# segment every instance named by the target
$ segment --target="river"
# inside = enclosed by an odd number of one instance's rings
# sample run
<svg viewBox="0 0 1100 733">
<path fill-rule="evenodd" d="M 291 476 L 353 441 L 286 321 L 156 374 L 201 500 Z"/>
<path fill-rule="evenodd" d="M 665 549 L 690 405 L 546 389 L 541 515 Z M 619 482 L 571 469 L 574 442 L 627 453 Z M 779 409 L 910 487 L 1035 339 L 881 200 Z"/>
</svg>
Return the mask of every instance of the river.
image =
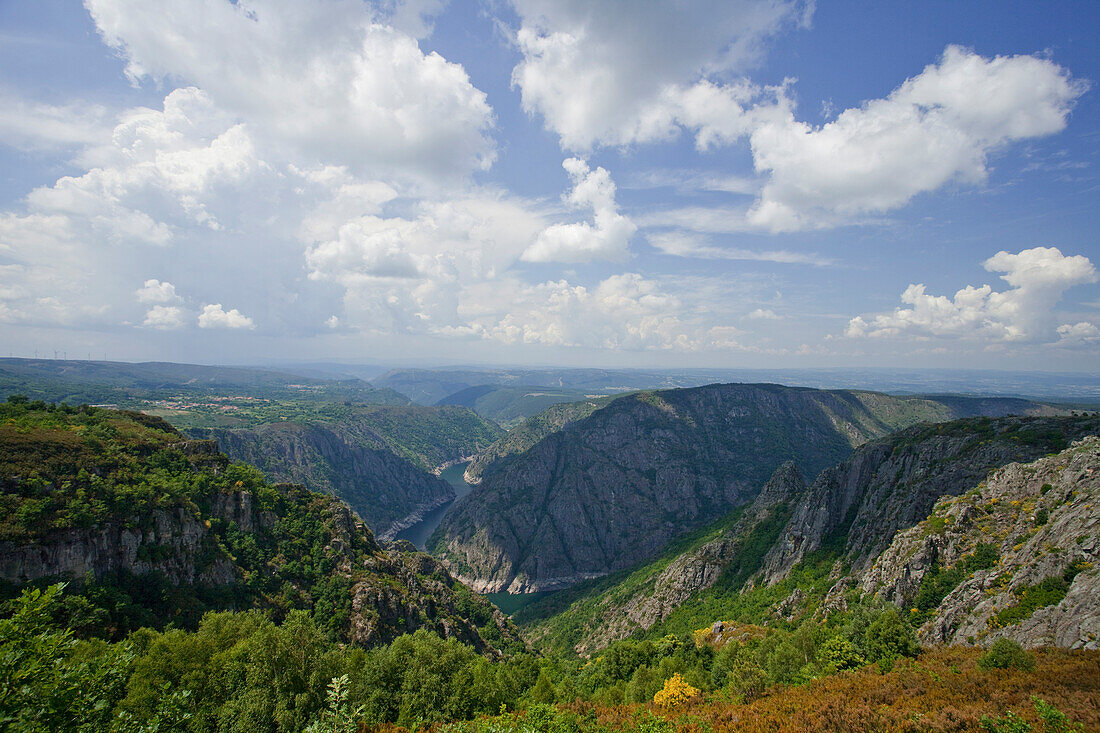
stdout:
<svg viewBox="0 0 1100 733">
<path fill-rule="evenodd" d="M 452 485 L 456 495 L 456 499 L 427 513 L 422 521 L 398 533 L 395 538 L 411 541 L 419 550 L 426 550 L 425 546 L 428 539 L 441 522 L 444 516 L 455 502 L 470 493 L 473 487 L 464 480 L 463 475 L 468 463 L 460 463 L 447 468 L 440 473 L 440 477 Z"/>
</svg>

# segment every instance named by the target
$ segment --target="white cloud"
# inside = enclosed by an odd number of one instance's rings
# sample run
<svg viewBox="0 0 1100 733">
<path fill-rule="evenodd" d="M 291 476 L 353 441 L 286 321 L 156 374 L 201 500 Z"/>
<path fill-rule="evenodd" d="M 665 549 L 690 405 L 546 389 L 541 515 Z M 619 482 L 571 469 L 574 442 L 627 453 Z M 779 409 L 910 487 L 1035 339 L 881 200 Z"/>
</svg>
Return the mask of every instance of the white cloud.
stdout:
<svg viewBox="0 0 1100 733">
<path fill-rule="evenodd" d="M 1057 331 L 1059 338 L 1057 345 L 1067 347 L 1082 347 L 1100 345 L 1100 327 L 1090 322 L 1082 321 L 1075 324 L 1065 324 L 1058 327 Z"/>
<path fill-rule="evenodd" d="M 1085 83 L 1071 78 L 1067 70 L 1048 60 L 1031 56 L 984 58 L 963 48 L 949 46 L 938 63 L 929 66 L 882 99 L 867 102 L 857 109 L 849 109 L 819 129 L 795 120 L 790 104 L 782 103 L 769 110 L 757 110 L 751 144 L 756 170 L 769 176 L 763 192 L 746 217 L 749 224 L 776 232 L 836 225 L 862 214 L 883 212 L 901 206 L 920 193 L 936 190 L 949 182 L 980 183 L 986 179 L 988 155 L 1008 142 L 1051 134 L 1062 130 L 1076 98 L 1088 88 Z"/>
<path fill-rule="evenodd" d="M 721 85 L 700 76 L 739 73 L 758 57 L 763 41 L 799 15 L 798 3 L 779 0 L 707 0 L 689 3 L 640 3 L 624 0 L 593 3 L 586 0 L 511 0 L 522 22 L 514 38 L 525 58 L 513 69 L 513 82 L 520 90 L 525 111 L 543 116 L 547 128 L 559 135 L 563 149 L 587 151 L 597 144 L 618 145 L 666 140 L 676 135 L 681 125 L 701 131 L 696 143 L 702 148 L 740 134 L 741 105 L 757 92 L 745 84 Z"/>
<path fill-rule="evenodd" d="M 203 258 L 203 236 L 224 229 L 220 216 L 237 226 L 242 220 L 241 189 L 252 189 L 246 200 L 273 201 L 257 184 L 273 175 L 259 158 L 246 129 L 215 108 L 207 96 L 195 88 L 176 89 L 165 97 L 163 110 L 136 108 L 122 113 L 108 141 L 85 148 L 78 158 L 90 167 L 81 175 L 60 177 L 53 185 L 33 189 L 24 200 L 25 212 L 0 214 L 0 250 L 12 264 L 0 273 L 0 298 L 8 321 L 88 326 L 138 321 L 135 303 L 169 303 L 176 297 L 174 284 L 150 279 L 136 293 L 131 286 L 150 270 L 173 272 L 188 255 Z M 218 254 L 222 269 L 234 252 Z M 218 269 L 203 268 L 217 277 Z M 262 216 L 272 221 L 270 210 Z"/>
<path fill-rule="evenodd" d="M 1002 291 L 995 291 L 988 285 L 964 287 L 951 298 L 927 294 L 924 284 L 911 284 L 900 297 L 906 307 L 898 307 L 891 313 L 874 315 L 869 321 L 861 317 L 852 318 L 845 333 L 850 337 L 895 337 L 909 335 L 921 337 L 957 338 L 974 338 L 1010 342 L 1050 341 L 1054 334 L 1054 309 L 1064 291 L 1073 286 L 1097 281 L 1096 271 L 1090 260 L 1083 255 L 1065 256 L 1055 247 L 1038 247 L 1012 254 L 1002 250 L 982 264 L 988 271 L 1006 273 L 1000 277 L 1012 287 Z M 1088 336 L 1088 323 L 1056 329 L 1064 337 Z"/>
<path fill-rule="evenodd" d="M 165 330 L 171 330 L 183 327 L 184 323 L 184 314 L 181 308 L 174 306 L 170 306 L 156 305 L 147 311 L 143 323 L 144 326 Z"/>
<path fill-rule="evenodd" d="M 601 167 L 591 170 L 585 161 L 570 157 L 562 163 L 573 183 L 573 189 L 563 198 L 573 208 L 591 207 L 594 214 L 594 225 L 587 222 L 551 225 L 541 232 L 535 242 L 522 255 L 523 260 L 533 262 L 562 262 L 571 263 L 588 262 L 596 259 L 615 260 L 625 259 L 628 253 L 628 243 L 637 228 L 629 218 L 619 213 L 615 201 L 616 187 L 607 170 Z"/>
<path fill-rule="evenodd" d="M 746 319 L 753 320 L 781 320 L 783 316 L 780 316 L 770 309 L 765 309 L 757 308 L 745 316 Z"/>
<path fill-rule="evenodd" d="M 0 140 L 4 144 L 25 150 L 48 150 L 102 143 L 110 139 L 111 126 L 107 108 L 99 104 L 76 103 L 60 106 L 31 101 L 0 91 Z"/>
<path fill-rule="evenodd" d="M 141 303 L 169 303 L 178 299 L 174 285 L 167 281 L 162 282 L 156 279 L 149 279 L 144 282 L 143 287 L 134 292 Z"/>
<path fill-rule="evenodd" d="M 253 320 L 249 317 L 243 315 L 236 308 L 225 311 L 220 303 L 204 305 L 197 321 L 200 328 L 209 329 L 213 328 L 234 329 L 250 329 L 254 328 Z"/>
<path fill-rule="evenodd" d="M 813 253 L 802 253 L 785 250 L 750 250 L 742 248 L 720 246 L 709 244 L 700 235 L 679 231 L 647 232 L 646 237 L 650 244 L 663 253 L 668 255 L 706 259 L 720 259 L 750 261 L 763 261 L 787 264 L 805 264 L 817 266 L 829 266 L 834 264 L 832 260 Z"/>
<path fill-rule="evenodd" d="M 245 4 L 221 0 L 183 0 L 165 5 L 129 0 L 85 0 L 104 40 L 127 59 L 127 72 L 133 79 L 178 80 L 200 87 L 216 104 L 280 143 L 297 148 L 307 158 L 323 163 L 347 165 L 359 174 L 411 176 L 426 180 L 442 177 L 459 177 L 492 164 L 496 148 L 489 134 L 494 119 L 484 94 L 472 85 L 464 69 L 434 53 L 424 54 L 413 37 L 384 23 L 395 22 L 419 34 L 425 26 L 411 27 L 407 21 L 433 11 L 434 3 L 390 4 L 390 13 L 373 13 L 369 5 L 353 0 L 302 3 L 295 0 L 253 0 Z"/>
<path fill-rule="evenodd" d="M 468 324 L 453 332 L 514 344 L 534 344 L 605 349 L 697 349 L 703 344 L 698 325 L 684 322 L 685 306 L 678 297 L 663 290 L 658 283 L 635 273 L 625 273 L 607 278 L 591 288 L 561 280 L 528 286 L 515 280 L 490 286 L 497 292 L 490 292 L 488 285 L 471 289 L 469 303 L 464 309 Z"/>
</svg>

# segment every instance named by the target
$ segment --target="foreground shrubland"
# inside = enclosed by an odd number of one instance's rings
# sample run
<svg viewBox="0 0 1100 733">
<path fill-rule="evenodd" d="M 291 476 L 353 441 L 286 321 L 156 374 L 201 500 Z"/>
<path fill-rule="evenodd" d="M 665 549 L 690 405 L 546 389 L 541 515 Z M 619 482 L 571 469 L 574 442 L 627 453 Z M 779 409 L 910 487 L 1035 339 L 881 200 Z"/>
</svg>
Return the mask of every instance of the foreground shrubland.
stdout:
<svg viewBox="0 0 1100 733">
<path fill-rule="evenodd" d="M 293 612 L 279 625 L 259 612 L 206 614 L 196 631 L 141 629 L 119 643 L 78 638 L 54 621 L 63 589 L 55 585 L 43 591 L 29 590 L 7 605 L 0 626 L 0 731 L 101 731 L 143 733 L 158 731 L 296 731 L 435 730 L 439 733 L 569 733 L 706 731 L 953 731 L 1100 730 L 1100 651 L 1024 650 L 1008 640 L 989 651 L 944 647 L 918 653 L 909 627 L 891 606 L 857 610 L 842 627 L 804 623 L 789 631 L 727 624 L 720 634 L 702 630 L 694 637 L 620 641 L 593 659 L 541 658 L 525 653 L 493 661 L 468 646 L 421 630 L 369 651 L 333 642 L 306 612 Z"/>
</svg>

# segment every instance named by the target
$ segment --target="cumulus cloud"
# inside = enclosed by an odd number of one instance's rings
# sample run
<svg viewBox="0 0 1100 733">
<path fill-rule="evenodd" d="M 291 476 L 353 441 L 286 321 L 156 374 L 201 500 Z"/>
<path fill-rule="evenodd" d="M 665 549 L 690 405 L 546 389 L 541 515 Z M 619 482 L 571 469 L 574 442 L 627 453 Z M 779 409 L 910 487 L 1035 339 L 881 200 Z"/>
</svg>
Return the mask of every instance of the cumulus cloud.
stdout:
<svg viewBox="0 0 1100 733">
<path fill-rule="evenodd" d="M 254 328 L 253 320 L 249 317 L 245 316 L 236 309 L 225 311 L 220 303 L 204 305 L 197 321 L 200 328 L 209 329 L 250 329 Z"/>
<path fill-rule="evenodd" d="M 591 170 L 585 161 L 570 157 L 562 163 L 573 183 L 573 189 L 563 198 L 573 208 L 592 208 L 594 216 L 594 224 L 586 222 L 551 225 L 541 232 L 534 244 L 523 253 L 522 259 L 531 262 L 561 262 L 574 263 L 591 261 L 595 259 L 622 260 L 627 256 L 629 239 L 638 229 L 629 218 L 619 213 L 615 201 L 616 187 L 607 170 L 601 167 Z"/>
<path fill-rule="evenodd" d="M 751 320 L 780 320 L 782 317 L 776 314 L 773 310 L 757 308 L 746 315 L 745 318 Z"/>
<path fill-rule="evenodd" d="M 639 3 L 623 0 L 595 3 L 584 0 L 511 0 L 522 22 L 514 38 L 524 58 L 513 70 L 513 84 L 520 89 L 525 111 L 543 116 L 546 126 L 560 137 L 563 148 L 585 152 L 597 144 L 624 145 L 670 139 L 684 126 L 701 131 L 696 144 L 705 147 L 748 132 L 742 127 L 743 105 L 759 91 L 746 84 L 718 84 L 703 75 L 725 76 L 742 71 L 758 57 L 763 41 L 802 15 L 805 5 L 781 0 L 707 0 L 689 3 Z"/>
<path fill-rule="evenodd" d="M 987 271 L 1005 273 L 1001 277 L 1011 288 L 995 292 L 990 285 L 968 286 L 958 291 L 953 298 L 928 294 L 924 284 L 911 284 L 901 295 L 903 307 L 865 319 L 861 316 L 850 321 L 845 334 L 850 337 L 894 337 L 908 335 L 922 337 L 982 339 L 1005 342 L 1049 341 L 1054 337 L 1054 309 L 1065 290 L 1076 285 L 1097 281 L 1096 271 L 1090 260 L 1083 255 L 1065 256 L 1055 247 L 1037 247 L 1014 254 L 1002 251 L 982 263 Z M 1064 338 L 1088 337 L 1090 323 L 1059 327 L 1056 332 Z"/>
<path fill-rule="evenodd" d="M 1082 347 L 1100 345 L 1100 327 L 1090 322 L 1081 321 L 1075 324 L 1065 324 L 1058 327 L 1057 332 L 1059 336 L 1058 345 L 1068 347 Z"/>
<path fill-rule="evenodd" d="M 169 303 L 178 299 L 174 285 L 167 281 L 162 282 L 156 279 L 149 279 L 144 282 L 143 287 L 134 292 L 141 303 Z"/>
<path fill-rule="evenodd" d="M 176 297 L 174 284 L 150 279 L 136 293 L 130 284 L 152 269 L 163 270 L 179 266 L 180 256 L 172 256 L 177 237 L 223 230 L 219 217 L 225 215 L 235 224 L 241 222 L 236 191 L 258 175 L 270 176 L 244 128 L 215 108 L 205 94 L 192 87 L 168 93 L 161 110 L 138 108 L 122 112 L 108 141 L 86 148 L 80 156 L 89 166 L 84 174 L 59 178 L 53 185 L 36 188 L 25 197 L 25 212 L 0 214 L 0 250 L 12 264 L 0 274 L 0 298 L 10 321 L 29 323 L 76 324 L 133 321 L 133 295 L 139 303 L 169 303 Z"/>
<path fill-rule="evenodd" d="M 180 307 L 156 305 L 152 307 L 146 312 L 143 324 L 144 326 L 163 330 L 173 330 L 183 327 L 184 323 L 184 316 L 183 311 Z"/>
<path fill-rule="evenodd" d="M 457 178 L 490 165 L 496 154 L 491 136 L 492 114 L 484 93 L 474 87 L 464 69 L 434 53 L 423 54 L 414 37 L 388 24 L 397 20 L 408 30 L 423 31 L 404 22 L 431 12 L 433 3 L 392 3 L 384 14 L 357 0 L 333 0 L 304 3 L 293 0 L 254 0 L 242 4 L 225 0 L 188 0 L 159 6 L 134 0 L 85 0 L 103 40 L 124 54 L 131 79 L 177 80 L 200 87 L 220 107 L 274 139 L 322 163 L 344 162 L 361 174 Z"/>
<path fill-rule="evenodd" d="M 529 286 L 516 280 L 496 285 L 498 292 L 494 295 L 485 287 L 472 289 L 470 304 L 464 308 L 468 323 L 453 333 L 515 344 L 531 344 L 608 349 L 677 349 L 692 350 L 714 345 L 709 332 L 710 325 L 694 321 L 685 302 L 653 280 L 636 273 L 625 273 L 604 279 L 591 288 L 561 280 Z"/>
<path fill-rule="evenodd" d="M 778 104 L 769 111 L 759 109 L 750 141 L 756 170 L 769 180 L 747 216 L 748 224 L 776 232 L 835 225 L 862 214 L 883 212 L 901 206 L 920 193 L 936 190 L 949 182 L 980 183 L 986 179 L 988 155 L 1011 141 L 1053 134 L 1063 129 L 1075 100 L 1088 88 L 1084 82 L 1072 79 L 1068 71 L 1049 60 L 1030 56 L 998 56 L 990 60 L 958 46 L 949 46 L 941 59 L 884 97 L 843 112 L 834 120 L 817 129 L 795 119 L 790 103 Z"/>
</svg>

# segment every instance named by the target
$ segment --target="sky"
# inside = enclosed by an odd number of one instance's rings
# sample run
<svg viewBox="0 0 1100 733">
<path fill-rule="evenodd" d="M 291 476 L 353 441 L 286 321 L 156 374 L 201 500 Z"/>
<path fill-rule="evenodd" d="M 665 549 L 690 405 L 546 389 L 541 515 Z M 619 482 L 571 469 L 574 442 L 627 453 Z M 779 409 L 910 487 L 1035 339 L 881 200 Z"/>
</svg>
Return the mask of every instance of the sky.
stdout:
<svg viewBox="0 0 1100 733">
<path fill-rule="evenodd" d="M 125 0 L 0 0 L 0 342 L 6 355 L 234 363 L 287 359 L 637 367 L 939 367 L 1096 372 L 1100 359 L 1100 4 L 1085 1 L 896 3 L 813 0 L 315 0 L 180 0 L 167 4 Z"/>
</svg>

